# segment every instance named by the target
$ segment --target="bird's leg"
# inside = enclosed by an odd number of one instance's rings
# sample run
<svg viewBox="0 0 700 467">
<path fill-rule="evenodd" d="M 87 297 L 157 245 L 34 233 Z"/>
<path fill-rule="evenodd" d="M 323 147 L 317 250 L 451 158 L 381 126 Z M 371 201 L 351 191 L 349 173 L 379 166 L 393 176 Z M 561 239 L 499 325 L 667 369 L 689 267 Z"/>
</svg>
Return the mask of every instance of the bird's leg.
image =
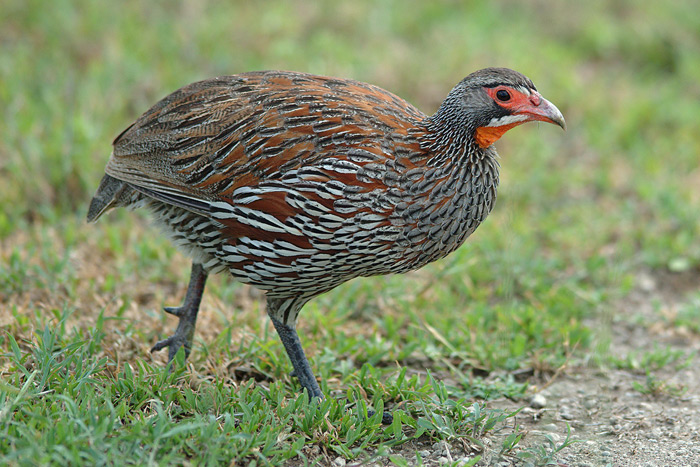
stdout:
<svg viewBox="0 0 700 467">
<path fill-rule="evenodd" d="M 201 264 L 193 262 L 190 279 L 184 302 L 182 306 L 178 307 L 165 307 L 164 311 L 179 318 L 179 322 L 175 333 L 171 336 L 158 342 L 152 347 L 151 352 L 158 351 L 166 347 L 170 348 L 168 362 L 172 361 L 180 348 L 184 346 L 185 359 L 188 357 L 191 351 L 197 316 L 205 286 L 207 275 Z"/>
<path fill-rule="evenodd" d="M 306 388 L 310 397 L 316 397 L 323 399 L 324 397 L 316 380 L 308 360 L 305 355 L 295 328 L 284 324 L 280 321 L 270 315 L 272 321 L 292 363 L 294 369 L 291 375 L 297 377 L 303 388 Z M 386 425 L 391 424 L 393 420 L 393 415 L 388 412 L 383 412 L 382 419 L 382 423 Z M 375 411 L 368 410 L 368 417 L 374 416 Z"/>
<path fill-rule="evenodd" d="M 270 315 L 271 319 L 284 346 L 294 369 L 293 375 L 297 377 L 302 387 L 307 389 L 309 397 L 317 397 L 323 399 L 324 397 L 316 380 L 310 365 L 302 347 L 301 343 L 295 328 L 285 324 Z"/>
</svg>

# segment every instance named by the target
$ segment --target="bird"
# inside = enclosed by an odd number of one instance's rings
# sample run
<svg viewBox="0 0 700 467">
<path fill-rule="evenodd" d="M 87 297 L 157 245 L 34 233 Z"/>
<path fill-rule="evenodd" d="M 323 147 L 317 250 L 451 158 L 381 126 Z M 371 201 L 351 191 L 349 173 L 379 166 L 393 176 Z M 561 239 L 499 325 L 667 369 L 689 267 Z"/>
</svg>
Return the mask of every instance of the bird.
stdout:
<svg viewBox="0 0 700 467">
<path fill-rule="evenodd" d="M 379 87 L 359 81 L 287 71 L 258 71 L 214 78 L 186 85 L 159 101 L 116 137 L 102 180 L 88 208 L 87 220 L 92 223 L 113 207 L 144 208 L 178 248 L 192 259 L 190 278 L 183 305 L 164 310 L 180 319 L 173 335 L 154 344 L 152 352 L 168 348 L 169 363 L 182 347 L 186 359 L 191 351 L 197 318 L 208 275 L 224 272 L 265 292 L 267 313 L 285 349 L 301 388 L 312 398 L 324 398 L 296 331 L 299 312 L 308 301 L 354 278 L 408 272 L 442 258 L 454 251 L 471 235 L 492 210 L 496 198 L 500 167 L 494 143 L 507 131 L 526 122 L 541 121 L 567 128 L 562 113 L 539 93 L 530 78 L 508 68 L 487 68 L 471 73 L 455 85 L 433 115 L 427 115 L 403 99 Z"/>
</svg>

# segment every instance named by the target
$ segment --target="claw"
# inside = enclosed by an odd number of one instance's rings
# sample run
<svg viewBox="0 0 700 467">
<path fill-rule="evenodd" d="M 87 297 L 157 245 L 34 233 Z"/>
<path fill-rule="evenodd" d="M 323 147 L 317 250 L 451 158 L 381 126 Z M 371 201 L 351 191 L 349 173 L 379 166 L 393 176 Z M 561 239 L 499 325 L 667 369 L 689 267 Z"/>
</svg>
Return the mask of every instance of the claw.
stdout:
<svg viewBox="0 0 700 467">
<path fill-rule="evenodd" d="M 177 317 L 181 317 L 184 307 L 163 307 L 164 311 L 169 314 L 173 315 Z"/>
<path fill-rule="evenodd" d="M 158 341 L 150 350 L 151 353 L 162 350 L 163 349 L 172 345 L 173 345 L 174 341 L 174 336 L 172 336 L 165 339 Z"/>
<path fill-rule="evenodd" d="M 191 347 L 190 343 L 183 339 L 176 332 L 176 334 L 167 338 L 157 342 L 151 349 L 151 352 L 159 351 L 167 347 L 169 349 L 168 354 L 168 362 L 172 362 L 180 348 L 184 348 L 184 356 L 186 360 L 191 352 Z"/>
</svg>

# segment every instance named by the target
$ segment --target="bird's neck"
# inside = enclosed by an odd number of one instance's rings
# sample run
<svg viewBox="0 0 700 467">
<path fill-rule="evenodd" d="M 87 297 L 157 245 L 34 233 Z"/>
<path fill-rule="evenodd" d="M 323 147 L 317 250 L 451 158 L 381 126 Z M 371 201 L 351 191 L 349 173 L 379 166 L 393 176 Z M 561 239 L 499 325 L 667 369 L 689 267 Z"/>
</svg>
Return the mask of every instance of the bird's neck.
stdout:
<svg viewBox="0 0 700 467">
<path fill-rule="evenodd" d="M 456 176 L 463 168 L 483 166 L 482 165 L 498 167 L 497 154 L 494 148 L 490 146 L 485 148 L 479 145 L 475 137 L 476 128 L 469 121 L 451 113 L 448 108 L 443 106 L 433 115 L 423 120 L 425 132 L 420 139 L 421 146 L 426 152 L 426 165 L 434 167 L 439 166 L 448 166 L 454 169 Z"/>
<path fill-rule="evenodd" d="M 428 167 L 440 167 L 436 172 L 448 175 L 444 179 L 436 181 L 436 187 L 443 196 L 450 198 L 449 203 L 461 206 L 467 203 L 481 213 L 473 219 L 479 223 L 488 215 L 495 201 L 497 187 L 499 182 L 499 165 L 495 148 L 491 146 L 485 148 L 479 145 L 474 136 L 475 129 L 469 121 L 457 120 L 450 112 L 441 112 L 442 107 L 437 113 L 425 120 L 427 133 L 421 143 L 430 155 L 425 162 Z"/>
<path fill-rule="evenodd" d="M 404 222 L 410 254 L 404 254 L 404 259 L 397 264 L 396 271 L 401 272 L 420 267 L 430 262 L 441 258 L 458 248 L 488 215 L 495 201 L 499 167 L 493 147 L 481 148 L 466 127 L 455 126 L 453 122 L 433 117 L 425 118 L 424 125 L 416 137 L 420 143 L 421 149 L 420 154 L 414 154 L 404 163 L 398 163 L 404 167 L 413 167 L 399 178 L 406 203 L 397 210 Z"/>
</svg>

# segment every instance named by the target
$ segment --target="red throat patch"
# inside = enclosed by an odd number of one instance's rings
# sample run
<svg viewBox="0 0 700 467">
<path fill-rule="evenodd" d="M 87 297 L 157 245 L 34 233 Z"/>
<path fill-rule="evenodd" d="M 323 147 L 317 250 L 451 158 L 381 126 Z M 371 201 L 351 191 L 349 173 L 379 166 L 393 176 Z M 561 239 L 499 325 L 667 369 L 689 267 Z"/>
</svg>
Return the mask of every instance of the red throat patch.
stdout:
<svg viewBox="0 0 700 467">
<path fill-rule="evenodd" d="M 487 148 L 500 138 L 509 130 L 525 122 L 521 121 L 495 127 L 480 127 L 475 130 L 475 139 L 481 148 Z"/>
</svg>

